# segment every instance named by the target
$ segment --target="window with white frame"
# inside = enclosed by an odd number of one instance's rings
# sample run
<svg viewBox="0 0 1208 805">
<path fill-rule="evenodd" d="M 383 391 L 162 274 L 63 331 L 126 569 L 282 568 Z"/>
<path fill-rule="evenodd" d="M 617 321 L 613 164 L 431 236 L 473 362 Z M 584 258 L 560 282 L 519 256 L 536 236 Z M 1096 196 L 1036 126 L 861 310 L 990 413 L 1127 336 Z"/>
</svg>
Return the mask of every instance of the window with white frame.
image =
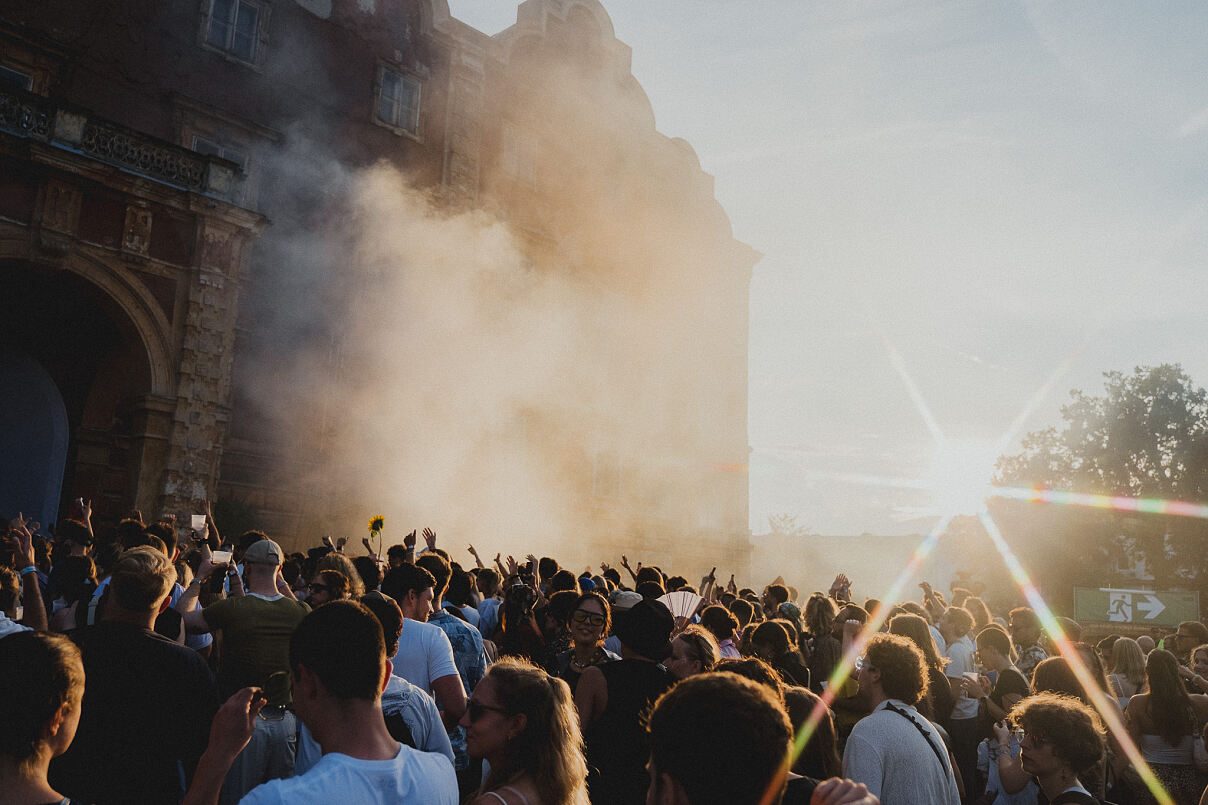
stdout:
<svg viewBox="0 0 1208 805">
<path fill-rule="evenodd" d="M 205 36 L 207 43 L 232 55 L 246 62 L 255 62 L 257 53 L 257 48 L 264 9 L 260 3 L 249 0 L 211 0 L 211 8 Z"/>
<path fill-rule="evenodd" d="M 419 81 L 390 68 L 382 66 L 379 71 L 379 82 L 377 105 L 377 116 L 379 120 L 389 126 L 414 134 L 418 133 L 421 87 Z"/>
</svg>

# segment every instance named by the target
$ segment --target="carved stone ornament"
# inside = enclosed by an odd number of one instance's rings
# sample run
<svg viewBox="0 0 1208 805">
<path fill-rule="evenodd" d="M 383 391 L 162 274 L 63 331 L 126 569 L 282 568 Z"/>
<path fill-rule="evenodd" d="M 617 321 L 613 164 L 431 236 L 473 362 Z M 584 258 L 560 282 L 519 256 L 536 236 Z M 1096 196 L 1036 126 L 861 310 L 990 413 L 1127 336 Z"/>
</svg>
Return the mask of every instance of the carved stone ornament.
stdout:
<svg viewBox="0 0 1208 805">
<path fill-rule="evenodd" d="M 123 229 L 122 246 L 123 250 L 141 255 L 146 255 L 149 249 L 152 221 L 152 214 L 150 210 L 127 206 L 125 224 Z"/>
<path fill-rule="evenodd" d="M 46 185 L 41 221 L 43 227 L 70 234 L 75 231 L 80 206 L 81 194 L 75 187 L 61 182 L 49 181 Z"/>
<path fill-rule="evenodd" d="M 231 232 L 207 227 L 203 237 L 203 247 L 201 261 L 202 267 L 225 273 L 232 273 L 236 250 L 236 242 Z"/>
</svg>

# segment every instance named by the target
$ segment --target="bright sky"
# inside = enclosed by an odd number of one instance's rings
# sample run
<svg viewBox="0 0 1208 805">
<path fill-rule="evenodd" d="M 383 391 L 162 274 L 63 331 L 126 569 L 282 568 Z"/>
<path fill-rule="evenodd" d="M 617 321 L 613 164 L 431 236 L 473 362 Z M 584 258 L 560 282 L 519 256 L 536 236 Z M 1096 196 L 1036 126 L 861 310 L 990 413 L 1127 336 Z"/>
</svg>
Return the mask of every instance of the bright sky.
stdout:
<svg viewBox="0 0 1208 805">
<path fill-rule="evenodd" d="M 678 0 L 604 0 L 619 39 L 633 49 L 633 71 L 651 99 L 659 131 L 693 144 L 740 239 L 765 254 L 751 281 L 750 414 L 752 531 L 763 534 L 769 514 L 797 514 L 799 523 L 824 534 L 925 533 L 935 521 L 921 512 L 937 502 L 932 492 L 872 485 L 871 477 L 988 481 L 995 444 L 1055 373 L 1055 384 L 1022 422 L 1023 433 L 1057 423 L 1069 388 L 1102 391 L 1101 372 L 1163 362 L 1180 362 L 1199 385 L 1208 385 L 1208 47 L 1208 4 L 1197 2 L 841 2 Z M 508 0 L 449 0 L 453 15 L 491 34 L 515 22 Z M 936 432 L 951 446 L 938 462 Z"/>
</svg>

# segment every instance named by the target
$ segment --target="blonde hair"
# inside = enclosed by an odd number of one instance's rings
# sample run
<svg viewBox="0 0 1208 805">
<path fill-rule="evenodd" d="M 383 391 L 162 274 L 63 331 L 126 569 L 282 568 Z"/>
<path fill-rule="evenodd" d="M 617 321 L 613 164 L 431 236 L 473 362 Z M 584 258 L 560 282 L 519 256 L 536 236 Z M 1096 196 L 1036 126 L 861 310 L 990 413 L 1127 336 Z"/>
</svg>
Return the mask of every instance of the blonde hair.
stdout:
<svg viewBox="0 0 1208 805">
<path fill-rule="evenodd" d="M 720 652 L 717 641 L 713 634 L 702 627 L 697 625 L 690 625 L 674 639 L 685 643 L 688 647 L 693 659 L 700 662 L 702 672 L 712 671 L 720 660 Z"/>
<path fill-rule="evenodd" d="M 164 553 L 148 545 L 129 549 L 121 553 L 115 562 L 111 572 L 110 585 L 114 599 L 124 609 L 137 612 L 143 612 L 155 608 L 168 594 L 177 578 L 176 569 Z"/>
<path fill-rule="evenodd" d="M 1136 640 L 1128 637 L 1121 637 L 1112 646 L 1112 658 L 1113 674 L 1121 676 L 1141 689 L 1146 682 L 1145 667 L 1145 656 Z"/>
<path fill-rule="evenodd" d="M 492 771 L 478 792 L 483 793 L 500 788 L 518 776 L 527 773 L 544 800 L 555 805 L 587 805 L 587 768 L 578 717 L 569 686 L 563 680 L 550 676 L 527 660 L 506 655 L 488 668 L 486 676 L 492 679 L 500 705 L 508 715 L 526 715 L 526 726 L 508 745 L 508 761 Z"/>
<path fill-rule="evenodd" d="M 340 552 L 329 552 L 319 559 L 316 565 L 316 577 L 322 570 L 335 570 L 343 574 L 349 580 L 348 597 L 358 599 L 366 593 L 363 581 L 354 564 L 350 558 Z"/>
</svg>

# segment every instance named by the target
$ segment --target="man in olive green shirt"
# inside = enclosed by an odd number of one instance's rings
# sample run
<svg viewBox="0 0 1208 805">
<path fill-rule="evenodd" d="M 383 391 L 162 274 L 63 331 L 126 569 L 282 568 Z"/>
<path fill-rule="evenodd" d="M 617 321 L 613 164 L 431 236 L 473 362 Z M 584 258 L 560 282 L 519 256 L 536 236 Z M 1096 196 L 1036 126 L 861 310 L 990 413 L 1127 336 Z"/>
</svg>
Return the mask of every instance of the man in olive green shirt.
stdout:
<svg viewBox="0 0 1208 805">
<path fill-rule="evenodd" d="M 270 779 L 292 776 L 297 722 L 288 707 L 290 700 L 288 649 L 291 635 L 310 607 L 296 600 L 280 573 L 284 553 L 277 543 L 265 537 L 249 546 L 243 557 L 243 584 L 232 578 L 233 595 L 201 609 L 194 606 L 202 585 L 216 572 L 228 566 L 213 564 L 207 551 L 195 578 L 177 604 L 189 632 L 222 631 L 222 652 L 217 674 L 220 694 L 225 697 L 246 686 L 262 687 L 269 701 L 257 720 L 255 733 L 228 773 L 220 800 L 221 804 L 235 803 L 252 788 Z M 240 597 L 237 591 L 246 588 L 246 593 Z"/>
</svg>

